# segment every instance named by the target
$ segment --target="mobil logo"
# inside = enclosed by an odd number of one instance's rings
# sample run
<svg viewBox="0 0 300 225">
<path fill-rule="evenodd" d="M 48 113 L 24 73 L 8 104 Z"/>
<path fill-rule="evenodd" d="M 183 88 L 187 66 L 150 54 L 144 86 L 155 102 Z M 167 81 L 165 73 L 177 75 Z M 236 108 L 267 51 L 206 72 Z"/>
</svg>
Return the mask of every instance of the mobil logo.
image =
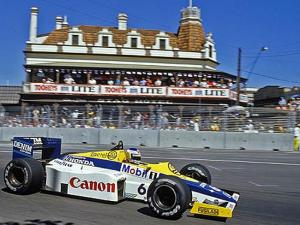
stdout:
<svg viewBox="0 0 300 225">
<path fill-rule="evenodd" d="M 108 183 L 96 181 L 84 180 L 79 179 L 81 178 L 76 177 L 72 177 L 69 182 L 70 186 L 77 189 L 77 188 L 87 190 L 97 191 L 104 192 L 115 192 L 116 190 L 115 183 Z"/>
<path fill-rule="evenodd" d="M 121 171 L 122 172 L 132 175 L 137 176 L 139 177 L 153 180 L 157 178 L 159 174 L 153 171 L 146 170 L 142 168 L 134 167 L 130 165 L 126 164 L 122 164 Z"/>
</svg>

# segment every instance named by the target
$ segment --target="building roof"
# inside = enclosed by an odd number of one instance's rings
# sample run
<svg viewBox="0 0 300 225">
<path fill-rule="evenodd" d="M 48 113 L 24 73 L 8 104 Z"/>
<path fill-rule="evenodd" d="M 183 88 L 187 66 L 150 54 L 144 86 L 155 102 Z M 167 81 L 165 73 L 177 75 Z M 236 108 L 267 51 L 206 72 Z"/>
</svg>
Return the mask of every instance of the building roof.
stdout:
<svg viewBox="0 0 300 225">
<path fill-rule="evenodd" d="M 155 44 L 156 35 L 163 31 L 157 30 L 135 29 L 120 30 L 115 27 L 106 27 L 85 25 L 75 26 L 83 33 L 83 41 L 87 44 L 95 45 L 98 41 L 98 32 L 105 29 L 113 33 L 113 43 L 117 45 L 123 45 L 127 43 L 127 34 L 135 30 L 141 37 L 141 44 L 147 47 L 151 47 Z M 205 34 L 203 29 L 201 25 L 185 23 L 180 26 L 178 34 L 169 32 L 164 33 L 169 36 L 170 44 L 171 48 L 178 48 L 183 51 L 195 51 L 199 52 L 202 50 L 205 43 Z M 54 30 L 48 34 L 48 36 L 43 44 L 57 44 L 62 43 L 68 40 L 68 33 L 73 27 L 68 26 L 61 29 Z"/>
<path fill-rule="evenodd" d="M 0 86 L 0 104 L 18 104 L 20 99 L 20 95 L 22 91 L 22 86 Z"/>
</svg>

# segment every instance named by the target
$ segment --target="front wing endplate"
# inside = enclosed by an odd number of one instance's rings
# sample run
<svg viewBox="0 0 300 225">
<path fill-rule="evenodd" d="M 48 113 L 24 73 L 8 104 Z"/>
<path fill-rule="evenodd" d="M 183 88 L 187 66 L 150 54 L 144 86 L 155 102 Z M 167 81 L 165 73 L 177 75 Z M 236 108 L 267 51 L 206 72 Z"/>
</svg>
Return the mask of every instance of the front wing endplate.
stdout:
<svg viewBox="0 0 300 225">
<path fill-rule="evenodd" d="M 207 204 L 199 202 L 195 202 L 193 205 L 192 210 L 191 208 L 190 213 L 197 215 L 210 216 L 215 217 L 232 218 L 232 210 L 228 208 L 225 208 L 220 206 Z"/>
</svg>

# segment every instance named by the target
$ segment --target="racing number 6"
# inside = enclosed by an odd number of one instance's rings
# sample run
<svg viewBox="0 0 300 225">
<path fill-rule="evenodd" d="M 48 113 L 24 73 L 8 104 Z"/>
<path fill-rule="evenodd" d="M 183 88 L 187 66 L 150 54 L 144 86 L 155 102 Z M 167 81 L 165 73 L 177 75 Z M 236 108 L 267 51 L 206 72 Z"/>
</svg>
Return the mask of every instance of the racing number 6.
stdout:
<svg viewBox="0 0 300 225">
<path fill-rule="evenodd" d="M 138 188 L 138 193 L 141 195 L 145 195 L 146 194 L 146 190 L 145 186 L 144 188 L 145 184 L 141 184 Z"/>
</svg>

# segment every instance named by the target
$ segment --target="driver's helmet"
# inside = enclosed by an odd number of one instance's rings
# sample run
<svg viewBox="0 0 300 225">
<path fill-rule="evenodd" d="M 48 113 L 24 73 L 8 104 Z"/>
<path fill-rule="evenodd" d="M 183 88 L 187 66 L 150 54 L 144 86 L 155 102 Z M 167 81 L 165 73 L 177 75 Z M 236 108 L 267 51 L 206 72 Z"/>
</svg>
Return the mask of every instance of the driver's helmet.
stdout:
<svg viewBox="0 0 300 225">
<path fill-rule="evenodd" d="M 127 161 L 132 163 L 139 164 L 141 161 L 141 154 L 139 149 L 135 148 L 130 148 L 126 150 L 126 155 Z"/>
</svg>

